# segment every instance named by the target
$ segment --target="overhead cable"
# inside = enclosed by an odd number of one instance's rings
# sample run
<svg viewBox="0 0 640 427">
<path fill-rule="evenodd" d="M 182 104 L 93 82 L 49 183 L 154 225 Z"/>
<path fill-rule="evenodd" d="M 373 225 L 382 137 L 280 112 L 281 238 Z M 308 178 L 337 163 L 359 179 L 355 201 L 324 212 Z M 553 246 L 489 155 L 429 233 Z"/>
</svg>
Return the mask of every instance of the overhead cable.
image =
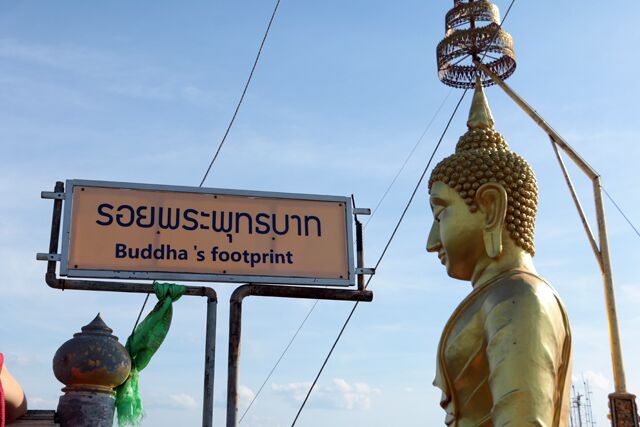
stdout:
<svg viewBox="0 0 640 427">
<path fill-rule="evenodd" d="M 235 120 L 245 96 L 260 57 L 266 40 L 277 11 L 281 0 L 277 0 L 262 40 L 248 78 L 243 89 L 241 96 L 230 121 L 214 155 L 198 187 L 202 187 L 213 166 L 214 162 L 215 162 Z M 147 294 L 134 326 L 134 331 L 137 326 L 143 311 L 149 298 L 149 294 Z"/>
<path fill-rule="evenodd" d="M 606 190 L 603 186 L 602 189 L 603 190 L 605 194 L 613 204 L 618 211 L 623 217 L 626 221 L 631 227 L 634 231 L 638 237 L 640 237 L 640 233 L 638 230 L 619 206 Z"/>
<path fill-rule="evenodd" d="M 400 175 L 420 144 L 436 118 L 442 109 L 452 92 L 454 88 L 450 88 L 440 105 L 434 114 L 421 135 L 417 141 L 390 183 L 381 197 L 372 211 L 371 214 L 367 220 L 364 225 L 365 228 L 371 220 L 386 197 Z"/>
<path fill-rule="evenodd" d="M 465 89 L 447 123 L 415 187 L 399 219 L 375 265 L 374 269 L 378 268 L 397 232 L 409 208 L 412 203 L 437 151 L 440 146 L 445 135 L 459 107 L 467 92 L 467 89 Z M 291 427 L 295 425 L 301 413 L 305 406 L 308 399 L 341 337 L 360 302 L 356 302 L 344 323 L 322 365 L 304 399 L 292 424 Z M 369 284 L 374 276 L 370 276 L 364 288 L 368 288 Z"/>
<path fill-rule="evenodd" d="M 411 158 L 429 130 L 454 89 L 450 89 L 429 121 L 427 125 L 394 177 L 380 198 L 368 219 L 364 225 L 365 228 L 386 197 Z M 240 424 L 255 402 L 260 395 L 264 387 L 275 371 L 296 338 L 309 317 L 315 309 L 320 300 L 316 300 L 309 310 L 294 334 L 286 346 L 252 399 L 240 418 L 239 422 Z"/>
<path fill-rule="evenodd" d="M 202 187 L 211 170 L 214 163 L 218 157 L 221 149 L 225 142 L 234 123 L 247 91 L 253 76 L 259 60 L 268 35 L 273 22 L 281 0 L 277 0 L 267 27 L 263 37 L 258 51 L 248 78 L 245 84 L 241 95 L 231 119 L 222 138 L 212 159 L 200 183 L 199 187 Z"/>
<path fill-rule="evenodd" d="M 277 368 L 298 335 L 320 300 L 315 300 L 315 301 L 311 308 L 308 312 L 279 357 L 274 365 L 246 408 L 238 422 L 240 424 L 245 417 L 269 380 Z"/>
<path fill-rule="evenodd" d="M 449 119 L 441 136 L 422 174 L 415 187 L 413 192 L 402 213 L 394 229 L 377 262 L 375 268 L 377 269 L 392 241 L 422 182 L 439 147 L 460 105 L 466 94 L 468 89 L 465 89 Z M 297 413 L 290 427 L 294 427 L 301 413 L 305 406 L 308 399 L 324 369 L 336 346 L 359 304 L 360 303 L 356 302 L 344 323 L 323 363 Z M 497 30 L 501 29 L 502 26 L 510 12 L 515 0 L 512 0 Z M 375 276 L 370 276 L 365 286 L 367 288 L 371 280 Z M 492 40 L 497 36 L 498 31 L 496 31 Z M 485 51 L 482 60 L 487 55 Z"/>
</svg>

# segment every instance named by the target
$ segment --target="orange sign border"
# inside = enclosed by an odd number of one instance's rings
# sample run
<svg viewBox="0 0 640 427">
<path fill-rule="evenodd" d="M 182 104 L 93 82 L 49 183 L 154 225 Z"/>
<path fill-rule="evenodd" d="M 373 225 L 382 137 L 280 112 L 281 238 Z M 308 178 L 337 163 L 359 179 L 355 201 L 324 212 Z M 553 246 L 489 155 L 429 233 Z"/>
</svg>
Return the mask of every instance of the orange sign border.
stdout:
<svg viewBox="0 0 640 427">
<path fill-rule="evenodd" d="M 72 179 L 66 181 L 65 189 L 60 272 L 60 276 L 110 279 L 169 280 L 240 283 L 271 284 L 320 285 L 333 286 L 355 286 L 355 278 L 353 232 L 353 211 L 350 197 L 334 196 L 242 190 L 178 186 L 120 182 L 85 180 Z M 72 224 L 73 199 L 74 187 L 90 187 L 120 189 L 147 190 L 174 193 L 184 193 L 207 194 L 294 200 L 300 200 L 343 203 L 345 207 L 346 249 L 348 272 L 348 278 L 332 278 L 307 276 L 303 277 L 276 275 L 278 276 L 256 275 L 216 274 L 182 272 L 152 271 L 148 272 L 96 269 L 83 269 L 71 268 L 69 261 Z"/>
</svg>

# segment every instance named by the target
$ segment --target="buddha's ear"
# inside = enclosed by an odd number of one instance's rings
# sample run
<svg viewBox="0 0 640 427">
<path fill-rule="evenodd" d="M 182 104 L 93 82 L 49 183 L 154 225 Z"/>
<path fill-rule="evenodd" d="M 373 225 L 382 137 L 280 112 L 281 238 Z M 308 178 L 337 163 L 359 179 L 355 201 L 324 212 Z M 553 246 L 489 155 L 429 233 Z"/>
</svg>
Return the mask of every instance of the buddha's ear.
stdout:
<svg viewBox="0 0 640 427">
<path fill-rule="evenodd" d="M 507 208 L 507 194 L 505 188 L 500 183 L 492 182 L 481 185 L 476 191 L 475 201 L 481 213 L 484 217 L 483 235 L 485 250 L 487 254 L 490 258 L 497 258 L 501 255 L 502 249 L 502 236 Z"/>
</svg>

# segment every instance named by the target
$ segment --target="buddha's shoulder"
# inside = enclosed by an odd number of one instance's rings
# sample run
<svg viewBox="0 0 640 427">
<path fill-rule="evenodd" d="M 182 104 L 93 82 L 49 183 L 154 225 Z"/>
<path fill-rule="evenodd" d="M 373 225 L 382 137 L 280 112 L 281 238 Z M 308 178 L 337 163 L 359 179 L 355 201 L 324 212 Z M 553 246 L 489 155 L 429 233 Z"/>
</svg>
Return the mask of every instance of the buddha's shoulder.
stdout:
<svg viewBox="0 0 640 427">
<path fill-rule="evenodd" d="M 483 300 L 490 305 L 498 304 L 509 299 L 513 302 L 524 303 L 530 305 L 556 305 L 561 304 L 556 292 L 552 286 L 539 276 L 525 272 L 517 272 L 506 276 L 487 286 Z"/>
</svg>

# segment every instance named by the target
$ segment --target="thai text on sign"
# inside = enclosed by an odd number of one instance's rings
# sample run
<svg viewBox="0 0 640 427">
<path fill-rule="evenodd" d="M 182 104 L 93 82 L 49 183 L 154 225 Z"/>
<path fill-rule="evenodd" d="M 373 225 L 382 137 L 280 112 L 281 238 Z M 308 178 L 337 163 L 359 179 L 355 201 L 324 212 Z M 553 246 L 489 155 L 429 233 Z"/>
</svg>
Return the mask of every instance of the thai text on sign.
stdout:
<svg viewBox="0 0 640 427">
<path fill-rule="evenodd" d="M 93 181 L 68 181 L 66 201 L 72 203 L 65 216 L 65 228 L 68 233 L 68 246 L 63 254 L 63 272 L 70 276 L 136 278 L 140 277 L 267 283 L 320 283 L 343 285 L 353 284 L 351 248 L 351 211 L 348 197 L 319 196 L 131 184 L 105 183 Z"/>
</svg>

